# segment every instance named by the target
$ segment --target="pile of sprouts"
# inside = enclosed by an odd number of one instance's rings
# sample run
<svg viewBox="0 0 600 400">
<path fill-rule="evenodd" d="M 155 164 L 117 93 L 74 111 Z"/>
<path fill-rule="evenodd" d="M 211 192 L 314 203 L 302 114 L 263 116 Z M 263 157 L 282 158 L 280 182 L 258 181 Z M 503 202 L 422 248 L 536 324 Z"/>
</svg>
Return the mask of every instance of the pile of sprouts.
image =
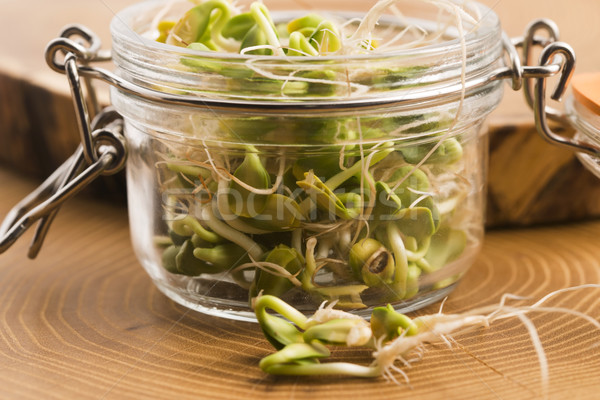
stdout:
<svg viewBox="0 0 600 400">
<path fill-rule="evenodd" d="M 245 292 L 250 303 L 259 293 L 279 297 L 312 311 L 323 301 L 335 302 L 337 308 L 356 309 L 404 301 L 423 293 L 447 287 L 459 279 L 478 248 L 481 234 L 481 207 L 476 179 L 471 176 L 481 163 L 476 129 L 453 130 L 465 93 L 457 106 L 435 111 L 391 112 L 385 116 L 374 113 L 363 116 L 324 114 L 295 116 L 259 115 L 221 115 L 216 122 L 198 116 L 193 124 L 198 130 L 190 134 L 192 139 L 235 133 L 237 144 L 189 146 L 165 142 L 157 164 L 168 234 L 155 240 L 162 249 L 162 266 L 172 274 L 231 282 Z M 393 1 L 380 1 L 361 20 L 342 21 L 312 13 L 276 25 L 264 3 L 254 2 L 245 13 L 225 0 L 198 1 L 177 20 L 164 20 L 170 5 L 155 17 L 155 40 L 171 46 L 185 47 L 206 54 L 233 52 L 265 58 L 275 56 L 292 59 L 383 53 L 449 40 L 443 35 L 455 21 L 463 35 L 463 22 L 475 27 L 478 17 L 476 8 L 444 1 L 425 1 L 441 8 L 437 31 L 428 30 L 407 20 Z M 239 68 L 219 67 L 214 59 L 202 55 L 181 57 L 179 68 L 198 74 L 220 74 L 231 78 L 230 91 L 239 91 L 243 87 L 268 87 L 271 92 L 333 98 L 349 86 L 402 85 L 406 69 L 339 71 L 334 66 L 324 70 L 295 70 L 282 80 L 250 66 L 251 57 Z M 376 26 L 383 12 L 389 9 L 402 24 L 403 29 Z"/>
<path fill-rule="evenodd" d="M 600 322 L 589 316 L 578 311 L 556 306 L 546 306 L 549 300 L 563 293 L 588 289 L 600 289 L 599 284 L 586 284 L 551 292 L 533 304 L 521 306 L 511 305 L 510 301 L 527 299 L 506 293 L 497 305 L 486 306 L 459 314 L 443 314 L 441 307 L 438 313 L 411 318 L 394 310 L 391 306 L 374 308 L 369 322 L 353 314 L 333 309 L 333 304 L 323 305 L 309 318 L 281 300 L 271 296 L 259 296 L 254 303 L 256 315 L 265 336 L 277 351 L 261 360 L 260 367 L 266 372 L 279 375 L 330 375 L 364 377 L 383 377 L 398 384 L 397 375 L 401 376 L 409 384 L 409 378 L 403 369 L 423 358 L 427 344 L 444 343 L 451 347 L 457 343 L 453 336 L 478 329 L 487 328 L 496 321 L 511 318 L 518 318 L 526 328 L 538 358 L 543 392 L 547 395 L 549 380 L 549 369 L 546 355 L 534 324 L 528 315 L 534 313 L 556 313 L 567 314 L 582 319 L 600 331 Z M 331 353 L 327 346 L 364 347 L 372 349 L 372 362 L 366 365 L 343 362 L 326 362 Z M 279 316 L 271 314 L 267 310 L 275 311 Z"/>
<path fill-rule="evenodd" d="M 145 34 L 161 43 L 203 51 L 257 55 L 290 56 L 370 55 L 387 54 L 402 50 L 423 47 L 448 41 L 448 31 L 451 26 L 455 27 L 459 39 L 468 33 L 466 26 L 476 29 L 482 13 L 473 1 L 419 0 L 420 4 L 438 8 L 439 14 L 435 29 L 419 25 L 412 19 L 405 16 L 399 5 L 411 3 L 399 0 L 380 0 L 361 18 L 344 19 L 326 12 L 327 18 L 318 13 L 308 13 L 290 21 L 275 23 L 269 10 L 261 1 L 252 2 L 246 11 L 227 0 L 190 0 L 194 5 L 179 20 L 164 19 L 178 2 L 170 1 L 155 15 L 151 24 L 152 29 Z M 382 17 L 389 14 L 396 20 L 394 25 L 381 24 Z"/>
<path fill-rule="evenodd" d="M 334 64 L 329 70 L 311 62 L 319 58 L 335 58 L 369 56 L 375 60 L 388 55 L 455 41 L 459 42 L 463 58 L 463 75 L 466 64 L 466 36 L 471 32 L 477 30 L 482 17 L 480 8 L 470 0 L 418 0 L 418 5 L 430 14 L 437 15 L 437 21 L 424 21 L 404 14 L 404 6 L 414 7 L 414 2 L 398 0 L 380 0 L 360 18 L 355 14 L 344 15 L 328 12 L 297 13 L 273 18 L 268 8 L 260 1 L 253 2 L 245 9 L 227 0 L 189 0 L 195 5 L 181 15 L 181 1 L 169 1 L 156 14 L 145 31 L 144 36 L 169 45 L 192 50 L 203 57 L 183 57 L 180 63 L 189 70 L 208 77 L 204 86 L 211 86 L 210 80 L 232 78 L 228 83 L 230 91 L 240 97 L 275 95 L 285 98 L 321 99 L 325 96 L 332 99 L 362 96 L 370 92 L 379 93 L 397 89 L 409 76 L 421 80 L 420 74 L 427 71 L 427 65 L 411 64 L 411 60 L 396 60 L 384 65 L 366 64 L 355 68 L 346 66 L 339 70 Z M 217 56 L 235 53 L 248 56 L 240 65 Z M 182 87 L 183 91 L 202 91 L 207 89 Z M 280 61 L 272 65 L 264 58 L 269 56 Z M 428 80 L 424 75 L 423 83 Z"/>
</svg>

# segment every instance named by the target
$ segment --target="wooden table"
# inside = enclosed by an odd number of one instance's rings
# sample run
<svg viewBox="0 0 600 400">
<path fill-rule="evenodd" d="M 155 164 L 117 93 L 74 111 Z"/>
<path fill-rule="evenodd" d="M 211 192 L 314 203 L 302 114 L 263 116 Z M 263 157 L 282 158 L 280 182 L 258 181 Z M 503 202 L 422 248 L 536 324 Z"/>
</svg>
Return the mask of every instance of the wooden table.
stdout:
<svg viewBox="0 0 600 400">
<path fill-rule="evenodd" d="M 528 399 L 541 397 L 540 373 L 535 353 L 524 327 L 516 320 L 503 321 L 489 328 L 454 337 L 461 344 L 450 348 L 440 345 L 428 346 L 424 359 L 406 371 L 411 385 L 389 383 L 384 380 L 280 378 L 266 375 L 258 367 L 259 360 L 272 351 L 255 324 L 234 322 L 201 315 L 176 304 L 158 292 L 136 260 L 129 242 L 126 209 L 103 202 L 81 198 L 69 202 L 59 215 L 38 260 L 30 261 L 25 256 L 30 233 L 0 258 L 0 399 L 325 399 L 336 398 L 403 399 Z M 72 152 L 78 135 L 65 78 L 50 71 L 42 60 L 44 46 L 66 23 L 81 22 L 99 33 L 109 48 L 108 22 L 118 10 L 139 0 L 55 1 L 51 2 L 4 0 L 0 14 L 0 151 L 4 163 L 44 176 Z M 533 229 L 490 232 L 480 257 L 445 305 L 446 312 L 458 312 L 498 302 L 504 292 L 537 298 L 555 289 L 587 283 L 600 283 L 600 221 Z M 600 188 L 593 176 L 584 172 L 571 155 L 545 145 L 530 132 L 519 133 L 504 126 L 533 120 L 518 94 L 507 91 L 502 107 L 490 118 L 498 130 L 492 138 L 489 206 L 497 224 L 541 221 L 549 215 L 564 219 L 600 214 L 597 198 Z M 600 332 L 571 316 L 533 315 L 550 363 L 550 398 L 597 399 L 600 392 Z M 579 58 L 578 71 L 596 70 L 600 60 L 596 42 L 600 29 L 597 19 L 600 3 L 589 0 L 572 0 L 567 13 L 564 0 L 481 0 L 497 12 L 510 36 L 520 35 L 529 20 L 542 16 L 554 19 L 562 28 L 562 37 L 574 46 Z M 0 218 L 37 184 L 0 168 Z M 588 289 L 558 297 L 552 305 L 569 307 L 600 319 L 600 291 Z M 335 350 L 338 360 L 366 363 L 371 359 L 368 351 Z M 307 0 L 271 0 L 280 7 L 311 3 Z M 546 156 L 534 158 L 540 174 L 531 173 L 528 150 Z M 363 4 L 357 0 L 327 0 L 346 5 Z M 523 181 L 522 190 L 515 190 L 513 175 Z M 542 189 L 539 198 L 529 187 L 534 184 Z M 32 152 L 30 144 L 49 139 Z M 419 313 L 437 312 L 437 304 Z M 546 205 L 553 197 L 561 201 Z"/>
<path fill-rule="evenodd" d="M 427 345 L 423 360 L 406 370 L 411 385 L 390 383 L 382 379 L 272 377 L 258 369 L 259 360 L 273 351 L 255 324 L 229 321 L 207 316 L 180 307 L 159 292 L 137 262 L 129 242 L 126 209 L 89 199 L 78 198 L 68 202 L 57 218 L 38 260 L 26 260 L 27 237 L 0 257 L 0 399 L 312 399 L 352 398 L 387 399 L 529 399 L 541 397 L 540 372 L 535 352 L 525 330 L 518 320 L 504 320 L 488 328 L 454 337 L 458 344 L 450 348 L 443 345 Z M 445 304 L 446 313 L 458 312 L 497 302 L 505 292 L 538 298 L 555 289 L 587 283 L 600 283 L 600 221 L 532 229 L 489 232 L 481 256 Z M 600 388 L 600 331 L 576 318 L 557 314 L 532 314 L 550 363 L 550 399 L 597 399 Z M 600 319 L 600 289 L 587 289 L 561 295 L 551 305 L 570 308 Z M 4 214 L 35 185 L 0 169 L 0 216 Z M 340 360 L 367 364 L 371 358 L 368 351 L 335 350 L 334 356 Z M 439 304 L 419 312 L 436 313 Z"/>
</svg>

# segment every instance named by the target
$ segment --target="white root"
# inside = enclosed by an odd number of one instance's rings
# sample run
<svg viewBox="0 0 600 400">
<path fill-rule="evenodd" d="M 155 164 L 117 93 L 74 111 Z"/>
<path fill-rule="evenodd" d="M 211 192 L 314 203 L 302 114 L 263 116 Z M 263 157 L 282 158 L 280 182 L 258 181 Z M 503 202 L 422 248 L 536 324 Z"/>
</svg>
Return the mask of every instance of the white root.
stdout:
<svg viewBox="0 0 600 400">
<path fill-rule="evenodd" d="M 542 304 L 549 300 L 551 298 L 559 294 L 567 292 L 574 291 L 586 288 L 600 288 L 600 285 L 596 284 L 584 284 L 578 286 L 565 288 L 554 291 L 548 294 L 541 299 L 537 302 L 532 305 L 531 307 L 537 307 Z"/>
<path fill-rule="evenodd" d="M 267 42 L 273 47 L 273 51 L 275 56 L 285 56 L 285 53 L 284 53 L 276 33 L 272 27 L 272 21 L 267 16 L 265 6 L 261 3 L 255 2 L 250 5 L 251 12 L 257 23 L 267 38 Z"/>
<path fill-rule="evenodd" d="M 424 193 L 426 194 L 423 194 L 419 197 L 412 203 L 407 207 L 410 209 L 411 209 L 417 206 L 419 203 L 427 198 L 431 197 L 433 196 L 429 193 Z"/>
<path fill-rule="evenodd" d="M 560 313 L 574 316 L 584 320 L 600 331 L 600 322 L 590 316 L 578 311 L 560 307 L 542 307 L 542 304 L 558 294 L 590 288 L 600 289 L 600 284 L 586 284 L 557 290 L 545 296 L 534 304 L 527 306 L 506 306 L 506 300 L 523 300 L 523 297 L 507 294 L 503 296 L 499 304 L 479 308 L 460 314 L 443 314 L 441 307 L 438 313 L 415 318 L 413 322 L 419 326 L 420 333 L 412 336 L 403 335 L 383 345 L 380 340 L 375 342 L 376 350 L 373 354 L 374 360 L 372 367 L 379 369 L 382 375 L 388 379 L 392 379 L 393 371 L 405 376 L 394 364 L 398 361 L 402 362 L 405 366 L 409 366 L 412 360 L 406 358 L 427 343 L 437 343 L 442 342 L 451 346 L 451 341 L 456 341 L 449 335 L 459 333 L 464 333 L 475 328 L 486 327 L 498 320 L 517 317 L 527 330 L 538 359 L 543 395 L 547 394 L 549 382 L 549 364 L 540 338 L 534 323 L 525 315 L 532 312 L 549 313 Z"/>
<path fill-rule="evenodd" d="M 259 189 L 247 184 L 236 177 L 232 173 L 226 172 L 228 177 L 226 180 L 224 177 L 223 181 L 233 181 L 246 190 L 255 194 L 260 195 L 269 195 L 275 193 L 281 184 L 283 180 L 283 176 L 285 169 L 285 153 L 281 153 L 279 161 L 279 167 L 275 181 L 271 188 L 267 189 Z"/>
<path fill-rule="evenodd" d="M 334 308 L 338 301 L 336 300 L 331 302 L 323 301 L 317 310 L 307 321 L 307 327 L 314 325 L 321 324 L 333 320 L 338 319 L 342 319 L 363 320 L 360 316 L 353 314 L 340 310 Z"/>
<path fill-rule="evenodd" d="M 170 0 L 169 2 L 165 3 L 163 7 L 156 13 L 149 25 L 152 29 L 145 34 L 150 38 L 154 40 L 158 37 L 158 31 L 159 33 L 158 27 L 159 23 L 170 13 L 177 1 L 175 0 Z"/>
<path fill-rule="evenodd" d="M 223 168 L 217 168 L 208 148 L 204 139 L 202 139 L 202 142 L 203 148 L 206 154 L 208 162 L 209 162 L 213 169 L 213 172 L 220 178 L 229 181 L 230 179 L 227 175 L 223 175 L 220 171 L 220 169 L 225 169 Z"/>
<path fill-rule="evenodd" d="M 266 49 L 275 52 L 276 47 L 271 45 L 257 45 L 253 46 L 249 46 L 242 49 L 241 48 L 240 54 L 244 55 L 257 50 L 264 50 Z"/>
<path fill-rule="evenodd" d="M 289 280 L 295 286 L 299 287 L 303 284 L 297 279 L 297 274 L 293 274 L 288 271 L 283 267 L 278 264 L 270 262 L 262 261 L 255 261 L 250 255 L 251 262 L 242 264 L 232 270 L 231 272 L 234 273 L 244 269 L 255 268 L 262 270 L 272 275 L 285 278 Z"/>
<path fill-rule="evenodd" d="M 384 14 L 385 10 L 395 5 L 400 0 L 381 0 L 370 9 L 361 21 L 355 32 L 350 36 L 349 40 L 354 42 L 363 41 L 370 38 L 381 16 Z M 461 21 L 463 20 L 473 25 L 477 25 L 478 20 L 451 1 L 445 0 L 420 0 L 421 2 L 433 5 L 456 15 Z"/>
</svg>

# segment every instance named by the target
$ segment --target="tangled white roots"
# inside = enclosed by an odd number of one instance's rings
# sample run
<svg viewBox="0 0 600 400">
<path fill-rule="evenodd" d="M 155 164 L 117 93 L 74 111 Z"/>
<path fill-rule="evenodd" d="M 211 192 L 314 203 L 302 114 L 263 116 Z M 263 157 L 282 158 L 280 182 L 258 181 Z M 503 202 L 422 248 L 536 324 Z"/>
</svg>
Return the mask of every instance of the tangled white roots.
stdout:
<svg viewBox="0 0 600 400">
<path fill-rule="evenodd" d="M 547 295 L 532 305 L 518 306 L 510 306 L 506 305 L 507 300 L 524 300 L 524 298 L 509 294 L 504 295 L 499 304 L 480 308 L 460 314 L 446 314 L 440 313 L 418 317 L 413 320 L 419 327 L 420 332 L 412 336 L 400 336 L 384 345 L 380 342 L 376 344 L 376 351 L 372 354 L 375 360 L 371 366 L 380 370 L 381 374 L 388 379 L 397 382 L 392 372 L 400 373 L 408 383 L 408 378 L 404 371 L 395 365 L 398 361 L 407 367 L 422 356 L 423 345 L 427 343 L 445 343 L 451 347 L 454 340 L 449 336 L 453 334 L 464 333 L 475 328 L 486 327 L 498 320 L 518 317 L 527 330 L 538 358 L 542 387 L 546 392 L 549 381 L 548 362 L 536 328 L 531 319 L 525 315 L 534 312 L 568 314 L 583 319 L 600 330 L 600 322 L 589 316 L 578 311 L 560 307 L 550 306 L 543 306 L 549 299 L 561 293 L 589 288 L 600 288 L 600 284 L 586 284 L 578 286 L 557 290 Z"/>
</svg>

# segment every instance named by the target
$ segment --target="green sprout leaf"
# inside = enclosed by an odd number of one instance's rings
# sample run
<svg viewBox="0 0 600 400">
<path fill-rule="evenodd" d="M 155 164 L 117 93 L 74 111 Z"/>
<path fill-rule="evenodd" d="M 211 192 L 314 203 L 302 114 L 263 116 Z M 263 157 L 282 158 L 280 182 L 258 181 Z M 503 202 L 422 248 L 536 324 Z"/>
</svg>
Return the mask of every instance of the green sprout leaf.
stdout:
<svg viewBox="0 0 600 400">
<path fill-rule="evenodd" d="M 376 195 L 376 202 L 373 210 L 372 215 L 374 221 L 388 221 L 396 219 L 396 216 L 402 208 L 402 201 L 385 182 L 378 181 L 375 183 Z"/>
<path fill-rule="evenodd" d="M 207 42 L 213 41 L 218 48 L 228 51 L 235 51 L 237 48 L 237 41 L 224 38 L 221 34 L 223 27 L 230 18 L 231 12 L 228 2 L 224 0 L 210 0 L 202 3 L 187 11 L 171 30 L 166 40 L 167 44 L 173 45 L 181 47 L 186 47 L 193 43 L 198 42 L 205 44 L 210 49 L 212 45 Z"/>
<path fill-rule="evenodd" d="M 297 310 L 277 297 L 269 295 L 260 295 L 254 299 L 253 306 L 257 320 L 266 338 L 275 348 L 279 350 L 292 343 L 303 343 L 303 334 L 298 329 L 306 328 L 307 318 Z M 268 308 L 280 314 L 283 318 L 268 313 Z"/>
<path fill-rule="evenodd" d="M 319 54 L 318 50 L 314 48 L 306 37 L 302 33 L 298 32 L 292 32 L 290 35 L 287 56 L 301 56 L 305 55 L 312 56 L 318 56 Z"/>
<path fill-rule="evenodd" d="M 261 213 L 253 218 L 241 218 L 244 222 L 256 228 L 273 232 L 281 232 L 293 230 L 299 227 L 301 222 L 304 218 L 297 202 L 286 196 L 279 194 L 273 194 L 268 196 L 267 200 Z"/>
<path fill-rule="evenodd" d="M 295 343 L 302 343 L 303 339 L 302 333 L 291 323 L 284 319 L 267 313 L 265 309 L 261 312 L 256 314 L 263 333 L 269 342 L 277 349 L 281 349 L 290 344 Z"/>
<path fill-rule="evenodd" d="M 218 7 L 225 10 L 226 16 L 229 16 L 229 8 L 220 1 L 208 1 L 197 6 L 187 11 L 181 19 L 175 24 L 166 40 L 167 44 L 183 47 L 186 47 L 192 43 L 198 42 L 208 29 L 211 17 L 211 12 Z"/>
<path fill-rule="evenodd" d="M 428 264 L 422 264 L 428 273 L 433 272 L 438 270 L 448 263 L 454 260 L 463 253 L 467 243 L 467 238 L 465 232 L 447 227 L 442 227 L 436 234 L 432 236 L 430 245 L 427 253 L 425 256 L 425 260 Z"/>
<path fill-rule="evenodd" d="M 261 214 L 260 213 L 265 209 L 268 197 L 268 195 L 257 194 L 252 192 L 233 180 L 229 194 L 229 203 L 231 211 L 235 215 L 251 218 Z M 270 175 L 263 165 L 261 160 L 254 150 L 247 151 L 243 162 L 235 171 L 234 176 L 247 185 L 255 189 L 268 189 L 271 185 Z"/>
<path fill-rule="evenodd" d="M 291 21 L 287 25 L 287 30 L 290 35 L 294 32 L 301 32 L 304 36 L 309 37 L 319 25 L 323 21 L 323 17 L 313 13 L 300 17 Z"/>
<path fill-rule="evenodd" d="M 194 257 L 209 263 L 215 267 L 215 272 L 219 272 L 226 271 L 242 264 L 250 261 L 245 250 L 233 243 L 225 243 L 227 244 L 218 245 L 212 248 L 198 247 L 193 250 Z"/>
<path fill-rule="evenodd" d="M 440 220 L 440 215 L 437 206 L 430 193 L 430 183 L 426 174 L 421 169 L 416 169 L 412 166 L 403 166 L 395 171 L 390 180 L 390 185 L 396 186 L 397 182 L 401 182 L 394 192 L 400 199 L 403 206 L 408 208 L 417 206 L 427 208 L 430 210 L 436 230 L 439 228 Z"/>
<path fill-rule="evenodd" d="M 213 274 L 221 271 L 218 268 L 194 257 L 193 253 L 194 247 L 190 240 L 185 240 L 181 246 L 172 245 L 165 250 L 162 255 L 162 260 L 164 268 L 171 273 L 189 276 L 197 276 L 203 273 Z"/>
<path fill-rule="evenodd" d="M 417 242 L 421 242 L 432 236 L 436 231 L 436 226 L 430 209 L 425 207 L 404 208 L 394 216 L 394 223 L 402 233 L 404 236 L 416 238 Z"/>
<path fill-rule="evenodd" d="M 320 54 L 333 53 L 337 51 L 341 48 L 341 42 L 337 28 L 329 21 L 322 21 L 315 29 L 312 35 L 310 36 L 309 41 Z"/>
<path fill-rule="evenodd" d="M 429 164 L 451 164 L 461 159 L 462 157 L 462 147 L 456 139 L 452 138 L 443 141 L 425 162 Z M 416 164 L 422 161 L 435 145 L 435 143 L 416 146 L 409 146 L 399 149 L 406 161 L 411 164 Z"/>
<path fill-rule="evenodd" d="M 217 234 L 206 229 L 205 229 L 197 219 L 190 215 L 184 216 L 186 217 L 176 219 L 171 223 L 173 232 L 178 235 L 184 237 L 188 237 L 196 234 L 204 240 L 211 243 L 218 243 L 223 241 L 223 238 Z"/>
<path fill-rule="evenodd" d="M 247 33 L 244 37 L 241 44 L 240 48 L 240 52 L 245 49 L 256 46 L 264 46 L 269 44 L 266 34 L 262 31 L 258 25 L 254 25 Z M 256 49 L 243 52 L 246 54 L 259 55 L 270 55 L 273 53 L 271 49 L 267 48 Z"/>
<path fill-rule="evenodd" d="M 171 245 L 164 250 L 162 254 L 162 265 L 168 272 L 176 274 L 178 273 L 177 265 L 175 259 L 181 247 L 176 245 Z"/>
<path fill-rule="evenodd" d="M 295 183 L 304 190 L 316 203 L 320 209 L 331 214 L 334 214 L 340 218 L 348 220 L 356 218 L 359 214 L 360 204 L 360 195 L 348 193 L 343 198 L 351 200 L 350 207 L 338 196 L 310 170 L 305 176 L 304 180 L 298 181 Z M 358 195 L 358 204 L 356 203 L 357 197 Z"/>
<path fill-rule="evenodd" d="M 251 13 L 247 12 L 247 13 L 238 14 L 227 21 L 222 30 L 222 35 L 226 38 L 230 38 L 234 39 L 238 41 L 242 41 L 247 34 L 256 24 L 255 20 Z"/>
<path fill-rule="evenodd" d="M 398 312 L 389 304 L 385 307 L 378 307 L 374 308 L 371 317 L 371 328 L 373 335 L 376 339 L 384 338 L 384 342 L 390 341 L 403 334 L 410 336 L 414 335 L 418 333 L 418 326 L 407 316 Z"/>
<path fill-rule="evenodd" d="M 261 291 L 264 295 L 281 296 L 295 286 L 293 284 L 288 277 L 278 275 L 274 272 L 272 273 L 262 269 L 256 271 L 254 281 L 250 291 L 251 298 L 257 296 Z M 285 245 L 281 244 L 269 252 L 264 262 L 278 265 L 293 275 L 299 274 L 303 267 L 303 257 L 296 250 Z"/>
<path fill-rule="evenodd" d="M 298 180 L 302 180 L 305 178 L 305 174 L 312 170 L 315 175 L 320 178 L 324 178 L 340 172 L 339 161 L 337 158 L 330 155 L 324 156 L 315 156 L 298 159 L 293 165 L 292 170 L 294 177 Z"/>
</svg>

